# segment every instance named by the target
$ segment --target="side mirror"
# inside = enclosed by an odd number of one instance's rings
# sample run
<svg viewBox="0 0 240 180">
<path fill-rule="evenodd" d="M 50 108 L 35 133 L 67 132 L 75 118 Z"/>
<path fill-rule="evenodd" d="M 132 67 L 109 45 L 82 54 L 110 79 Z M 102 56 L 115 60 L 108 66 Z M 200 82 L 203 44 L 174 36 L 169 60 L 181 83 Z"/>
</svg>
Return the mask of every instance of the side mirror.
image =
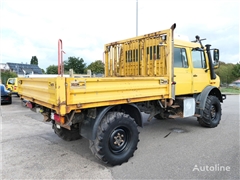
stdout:
<svg viewBox="0 0 240 180">
<path fill-rule="evenodd" d="M 214 49 L 213 52 L 213 57 L 214 63 L 213 61 L 214 69 L 217 69 L 219 66 L 219 49 Z"/>
<path fill-rule="evenodd" d="M 219 62 L 219 57 L 220 53 L 219 55 L 219 49 L 214 49 L 214 53 L 213 51 L 214 55 L 213 53 L 213 58 L 215 62 Z"/>
</svg>

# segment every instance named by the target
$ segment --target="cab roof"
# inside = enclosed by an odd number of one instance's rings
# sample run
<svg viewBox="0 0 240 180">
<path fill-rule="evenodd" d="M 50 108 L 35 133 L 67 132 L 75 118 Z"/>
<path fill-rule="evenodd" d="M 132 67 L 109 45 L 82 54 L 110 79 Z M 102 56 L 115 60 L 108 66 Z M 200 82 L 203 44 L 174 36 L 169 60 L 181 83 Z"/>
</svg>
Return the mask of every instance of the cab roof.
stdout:
<svg viewBox="0 0 240 180">
<path fill-rule="evenodd" d="M 176 45 L 188 47 L 194 48 L 197 47 L 201 47 L 201 45 L 199 43 L 187 41 L 178 39 L 174 39 L 174 44 Z"/>
</svg>

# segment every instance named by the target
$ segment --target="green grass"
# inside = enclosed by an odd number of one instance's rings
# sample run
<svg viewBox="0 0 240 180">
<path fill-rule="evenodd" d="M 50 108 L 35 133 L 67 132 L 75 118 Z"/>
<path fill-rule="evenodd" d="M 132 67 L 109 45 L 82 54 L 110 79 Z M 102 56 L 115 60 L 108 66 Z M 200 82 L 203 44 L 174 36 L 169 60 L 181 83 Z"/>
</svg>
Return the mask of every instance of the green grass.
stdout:
<svg viewBox="0 0 240 180">
<path fill-rule="evenodd" d="M 220 89 L 222 93 L 227 93 L 240 94 L 240 88 L 234 87 L 221 87 Z"/>
</svg>

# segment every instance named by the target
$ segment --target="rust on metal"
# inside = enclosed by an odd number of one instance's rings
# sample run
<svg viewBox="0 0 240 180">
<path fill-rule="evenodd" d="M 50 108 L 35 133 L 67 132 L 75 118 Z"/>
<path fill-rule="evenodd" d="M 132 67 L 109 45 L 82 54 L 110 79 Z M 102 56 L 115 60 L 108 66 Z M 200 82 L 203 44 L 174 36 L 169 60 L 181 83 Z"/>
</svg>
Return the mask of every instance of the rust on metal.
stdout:
<svg viewBox="0 0 240 180">
<path fill-rule="evenodd" d="M 43 120 L 44 122 L 48 122 L 51 121 L 51 118 L 49 118 L 49 113 L 43 112 L 44 113 L 40 113 L 42 114 L 44 119 Z"/>
<path fill-rule="evenodd" d="M 119 42 L 117 41 L 115 42 L 110 43 L 110 45 L 114 46 L 115 45 L 119 44 Z"/>
<path fill-rule="evenodd" d="M 62 103 L 61 101 L 59 105 L 66 105 L 66 101 L 62 101 Z"/>
<path fill-rule="evenodd" d="M 77 108 L 81 108 L 82 106 L 82 104 L 77 104 Z"/>
<path fill-rule="evenodd" d="M 61 101 L 60 97 L 59 96 L 57 103 L 58 101 L 57 107 L 61 106 L 62 105 L 66 105 L 66 101 Z M 54 104 L 53 106 L 55 106 Z"/>
<path fill-rule="evenodd" d="M 66 106 L 66 113 L 70 112 L 72 109 L 70 106 Z"/>
<path fill-rule="evenodd" d="M 71 126 L 64 124 L 60 124 L 59 122 L 55 121 L 56 124 L 60 126 L 69 130 L 71 130 Z"/>
</svg>

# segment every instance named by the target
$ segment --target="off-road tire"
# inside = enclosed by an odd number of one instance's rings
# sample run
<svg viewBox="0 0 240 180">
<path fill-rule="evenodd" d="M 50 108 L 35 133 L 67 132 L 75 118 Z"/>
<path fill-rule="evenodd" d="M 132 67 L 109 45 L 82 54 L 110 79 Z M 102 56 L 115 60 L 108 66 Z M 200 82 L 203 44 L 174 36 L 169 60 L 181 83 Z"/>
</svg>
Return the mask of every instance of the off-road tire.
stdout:
<svg viewBox="0 0 240 180">
<path fill-rule="evenodd" d="M 73 126 L 72 125 L 71 130 L 65 129 L 67 128 L 62 128 L 62 126 L 59 130 L 56 126 L 56 124 L 53 124 L 53 128 L 55 133 L 56 134 L 62 139 L 66 141 L 70 141 L 77 140 L 81 138 L 81 135 L 79 133 L 79 128 L 77 128 Z"/>
<path fill-rule="evenodd" d="M 90 145 L 89 146 L 94 156 L 98 159 L 111 166 L 120 165 L 123 163 L 128 161 L 128 159 L 132 157 L 134 153 L 137 148 L 137 145 L 139 141 L 139 132 L 137 128 L 137 125 L 133 118 L 128 115 L 121 112 L 108 112 L 104 117 L 101 122 L 98 128 L 97 133 L 96 139 L 92 141 L 89 140 Z"/>
<path fill-rule="evenodd" d="M 221 105 L 219 99 L 215 96 L 210 96 L 212 95 L 208 96 L 206 102 L 205 107 L 203 111 L 203 116 L 198 118 L 198 121 L 201 126 L 212 128 L 217 127 L 220 122 L 222 113 Z"/>
</svg>

